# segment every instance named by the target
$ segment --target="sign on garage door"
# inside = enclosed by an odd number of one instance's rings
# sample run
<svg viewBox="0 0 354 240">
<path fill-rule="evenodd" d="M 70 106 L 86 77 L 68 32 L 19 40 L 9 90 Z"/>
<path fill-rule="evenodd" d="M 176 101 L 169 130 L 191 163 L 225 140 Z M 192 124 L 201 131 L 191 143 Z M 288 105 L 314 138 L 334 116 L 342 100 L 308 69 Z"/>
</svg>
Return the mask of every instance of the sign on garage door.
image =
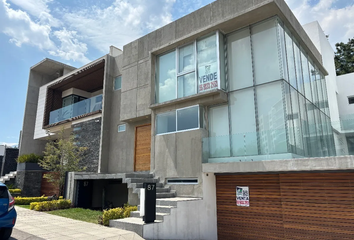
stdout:
<svg viewBox="0 0 354 240">
<path fill-rule="evenodd" d="M 249 207 L 249 187 L 241 187 L 237 186 L 236 189 L 236 200 L 237 206 Z"/>
</svg>

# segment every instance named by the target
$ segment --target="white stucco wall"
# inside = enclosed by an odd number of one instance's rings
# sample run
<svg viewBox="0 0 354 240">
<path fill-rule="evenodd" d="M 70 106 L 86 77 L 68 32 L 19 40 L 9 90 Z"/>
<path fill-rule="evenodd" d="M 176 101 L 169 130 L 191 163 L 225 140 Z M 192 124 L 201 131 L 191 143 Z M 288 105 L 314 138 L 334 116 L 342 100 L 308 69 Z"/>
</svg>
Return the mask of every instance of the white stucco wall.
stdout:
<svg viewBox="0 0 354 240">
<path fill-rule="evenodd" d="M 348 99 L 348 97 L 354 97 L 354 73 L 352 73 L 343 75 L 337 77 L 338 94 L 338 98 L 339 112 L 341 116 L 346 116 L 354 114 L 354 104 L 349 104 Z"/>
<path fill-rule="evenodd" d="M 323 65 L 329 74 L 326 77 L 327 92 L 331 119 L 332 122 L 339 122 L 339 113 L 338 108 L 337 93 L 336 74 L 334 62 L 334 51 L 321 27 L 317 21 L 304 25 L 303 27 L 306 32 L 322 56 Z M 335 128 L 337 126 L 332 126 Z"/>
</svg>

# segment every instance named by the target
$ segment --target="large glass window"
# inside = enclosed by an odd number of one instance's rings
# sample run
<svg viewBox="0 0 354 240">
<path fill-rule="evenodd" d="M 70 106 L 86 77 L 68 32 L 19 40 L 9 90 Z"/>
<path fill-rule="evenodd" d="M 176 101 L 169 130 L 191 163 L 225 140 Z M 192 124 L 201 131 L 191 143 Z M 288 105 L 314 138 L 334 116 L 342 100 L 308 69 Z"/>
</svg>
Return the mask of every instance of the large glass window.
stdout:
<svg viewBox="0 0 354 240">
<path fill-rule="evenodd" d="M 175 111 L 171 111 L 171 112 L 159 114 L 156 115 L 156 134 L 158 134 L 174 132 L 176 131 L 176 113 Z"/>
<path fill-rule="evenodd" d="M 304 85 L 305 97 L 311 101 L 313 101 L 311 89 L 311 82 L 309 69 L 308 64 L 307 56 L 301 51 L 301 60 L 302 64 L 303 78 Z"/>
<path fill-rule="evenodd" d="M 229 91 L 240 89 L 251 86 L 253 86 L 253 75 L 252 62 L 251 45 L 250 32 L 249 27 L 233 34 L 228 37 L 228 63 L 229 69 L 228 67 L 229 79 Z"/>
<path fill-rule="evenodd" d="M 285 32 L 286 56 L 287 56 L 288 69 L 288 72 L 289 76 L 288 80 L 291 86 L 293 86 L 296 90 L 297 88 L 296 76 L 295 69 L 295 60 L 293 46 L 293 41 L 287 29 Z"/>
<path fill-rule="evenodd" d="M 185 108 L 181 109 L 178 109 L 170 112 L 158 114 L 156 116 L 156 134 L 161 134 L 195 129 L 199 128 L 200 120 L 200 106 L 193 106 Z"/>
<path fill-rule="evenodd" d="M 258 155 L 257 137 L 256 120 L 255 112 L 254 93 L 254 88 L 248 88 L 248 89 L 237 91 L 230 94 L 230 117 L 232 147 L 232 155 L 237 156 Z"/>
<path fill-rule="evenodd" d="M 302 71 L 302 64 L 300 56 L 300 50 L 298 45 L 295 41 L 294 43 L 294 47 L 295 65 L 296 70 L 297 86 L 298 87 L 297 89 L 300 93 L 304 95 L 304 84 Z"/>
<path fill-rule="evenodd" d="M 185 46 L 178 49 L 178 65 L 177 84 L 178 84 L 177 91 L 177 97 L 179 98 L 189 96 L 195 94 L 197 91 L 196 87 L 195 74 L 195 47 L 194 43 L 189 45 Z"/>
<path fill-rule="evenodd" d="M 199 106 L 192 106 L 194 107 L 190 107 L 182 109 L 178 109 L 177 112 L 177 131 L 181 131 L 191 129 L 199 128 Z"/>
<path fill-rule="evenodd" d="M 260 147 L 262 154 L 266 154 L 283 153 L 287 152 L 287 143 L 286 138 L 284 112 L 282 87 L 280 82 L 275 82 L 277 83 L 272 83 L 263 85 L 256 87 L 257 105 L 259 125 L 259 129 Z"/>
<path fill-rule="evenodd" d="M 176 59 L 175 52 L 170 52 L 157 58 L 157 72 L 156 77 L 157 75 L 156 97 L 156 101 L 159 103 L 171 100 L 176 98 Z"/>
<path fill-rule="evenodd" d="M 197 42 L 198 68 L 198 91 L 203 92 L 218 88 L 218 77 L 219 73 L 218 69 L 217 48 L 216 36 L 215 34 L 203 39 L 202 39 Z"/>
<path fill-rule="evenodd" d="M 254 66 L 254 70 L 255 80 L 257 84 L 273 81 L 281 78 L 280 69 L 278 50 L 277 38 L 277 34 L 276 30 L 277 22 L 275 18 L 255 25 L 251 27 L 252 50 Z"/>
<path fill-rule="evenodd" d="M 229 127 L 228 106 L 224 105 L 215 107 L 209 109 L 209 151 L 210 157 L 230 157 L 230 144 Z"/>
<path fill-rule="evenodd" d="M 198 40 L 191 44 L 177 48 L 175 51 L 161 55 L 157 57 L 156 80 L 156 102 L 161 103 L 167 101 L 192 95 L 197 93 L 219 88 L 220 80 L 218 53 L 218 33 L 215 33 L 208 37 Z"/>
</svg>

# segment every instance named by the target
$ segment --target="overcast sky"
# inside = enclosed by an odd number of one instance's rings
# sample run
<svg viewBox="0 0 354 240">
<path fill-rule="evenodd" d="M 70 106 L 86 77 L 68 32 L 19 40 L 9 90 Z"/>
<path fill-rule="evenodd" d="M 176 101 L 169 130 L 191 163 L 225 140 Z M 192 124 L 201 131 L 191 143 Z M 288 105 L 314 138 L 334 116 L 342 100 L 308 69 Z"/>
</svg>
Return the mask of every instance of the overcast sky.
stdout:
<svg viewBox="0 0 354 240">
<path fill-rule="evenodd" d="M 142 36 L 201 7 L 208 4 L 214 0 L 74 0 L 0 0 L 0 145 L 5 143 L 9 145 L 17 144 L 22 126 L 29 71 L 30 67 L 45 58 L 50 58 L 77 67 L 81 66 L 108 53 L 109 46 L 113 45 L 121 48 L 125 44 Z M 336 42 L 347 42 L 348 38 L 354 38 L 354 0 L 286 0 L 289 6 L 302 24 L 318 20 L 333 47 Z"/>
</svg>

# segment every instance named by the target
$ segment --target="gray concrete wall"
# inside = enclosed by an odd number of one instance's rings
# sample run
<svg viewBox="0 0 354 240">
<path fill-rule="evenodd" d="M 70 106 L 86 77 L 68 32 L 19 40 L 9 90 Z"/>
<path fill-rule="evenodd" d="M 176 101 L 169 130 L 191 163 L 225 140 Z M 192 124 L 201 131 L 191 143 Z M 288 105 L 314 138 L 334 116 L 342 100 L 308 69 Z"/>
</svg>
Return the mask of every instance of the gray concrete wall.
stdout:
<svg viewBox="0 0 354 240">
<path fill-rule="evenodd" d="M 159 177 L 161 182 L 165 182 L 165 178 L 198 178 L 198 184 L 184 185 L 182 184 L 170 185 L 172 189 L 177 190 L 177 196 L 202 197 L 202 139 L 206 134 L 206 130 L 202 129 L 189 131 L 154 136 L 154 155 L 152 159 L 154 167 L 154 174 Z"/>
<path fill-rule="evenodd" d="M 134 172 L 134 166 L 135 136 L 135 130 L 136 126 L 142 125 L 150 123 L 150 116 L 148 115 L 135 121 L 129 121 L 123 122 L 120 118 L 122 90 L 113 90 L 113 81 L 115 77 L 120 75 L 124 72 L 122 68 L 123 62 L 123 55 L 119 55 L 115 57 L 108 56 L 110 69 L 108 71 L 104 86 L 104 100 L 103 119 L 102 124 L 103 128 L 102 135 L 103 138 L 101 146 L 101 169 L 100 173 L 115 173 Z M 118 125 L 126 123 L 126 131 L 118 133 Z M 122 85 L 125 80 L 122 78 Z"/>
<path fill-rule="evenodd" d="M 108 163 L 107 159 L 109 158 L 110 134 L 111 128 L 110 130 L 111 116 L 112 101 L 113 79 L 113 73 L 115 66 L 115 62 L 114 58 L 109 55 L 106 55 L 105 60 L 105 69 L 103 85 L 103 95 L 102 110 L 101 133 L 101 137 L 99 151 L 99 160 L 98 173 L 108 173 Z"/>
<path fill-rule="evenodd" d="M 350 155 L 348 156 L 332 157 L 310 158 L 295 159 L 281 160 L 271 161 L 273 160 L 265 161 L 243 162 L 221 163 L 207 163 L 203 164 L 203 172 L 208 173 L 250 173 L 273 172 L 288 172 L 311 171 L 330 171 L 339 170 L 345 171 L 354 169 L 354 156 Z"/>
<path fill-rule="evenodd" d="M 177 208 L 173 208 L 171 211 L 171 215 L 165 216 L 163 222 L 158 224 L 150 224 L 144 225 L 143 233 L 143 237 L 147 239 L 198 239 L 213 240 L 217 239 L 217 220 L 216 197 L 216 191 L 215 178 L 214 174 L 203 174 L 202 178 L 204 183 L 203 186 L 203 200 L 185 201 L 177 202 Z"/>
<path fill-rule="evenodd" d="M 37 108 L 38 104 L 39 88 L 43 85 L 48 83 L 53 80 L 53 77 L 47 76 L 39 73 L 33 70 L 30 71 L 30 72 L 28 85 L 24 116 L 22 131 L 20 142 L 20 148 L 19 153 L 20 155 L 25 154 L 33 153 L 41 155 L 44 149 L 45 141 L 41 140 L 34 140 L 34 133 L 36 118 Z"/>
</svg>

